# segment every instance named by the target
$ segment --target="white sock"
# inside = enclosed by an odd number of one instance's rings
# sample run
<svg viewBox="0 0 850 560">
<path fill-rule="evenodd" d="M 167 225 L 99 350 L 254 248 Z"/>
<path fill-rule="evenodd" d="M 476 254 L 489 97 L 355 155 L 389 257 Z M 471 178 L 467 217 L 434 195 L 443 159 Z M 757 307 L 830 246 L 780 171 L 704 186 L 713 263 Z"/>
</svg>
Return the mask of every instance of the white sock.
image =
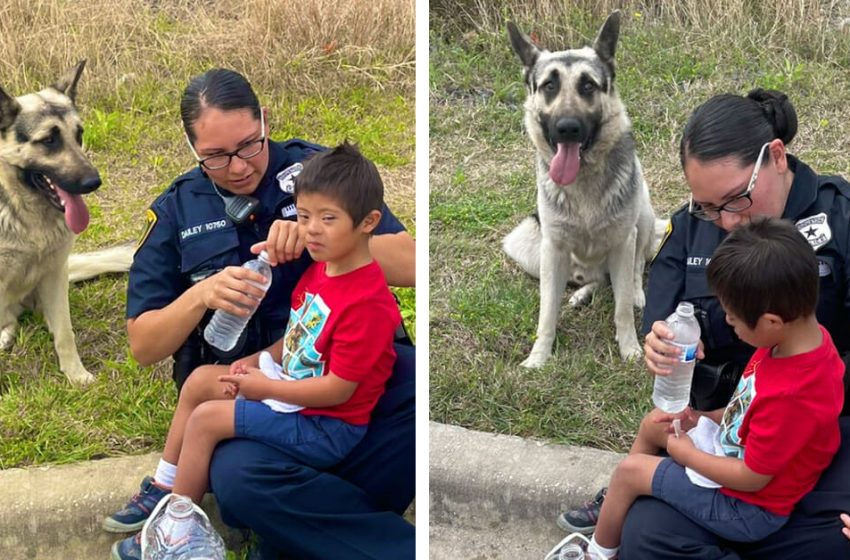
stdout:
<svg viewBox="0 0 850 560">
<path fill-rule="evenodd" d="M 601 558 L 606 560 L 616 558 L 617 555 L 620 548 L 619 546 L 611 548 L 606 548 L 601 546 L 596 540 L 594 535 L 591 540 L 588 550 Z"/>
<path fill-rule="evenodd" d="M 168 462 L 163 459 L 160 459 L 159 463 L 154 476 L 154 481 L 161 487 L 169 489 L 173 488 L 177 470 L 177 466 Z"/>
</svg>

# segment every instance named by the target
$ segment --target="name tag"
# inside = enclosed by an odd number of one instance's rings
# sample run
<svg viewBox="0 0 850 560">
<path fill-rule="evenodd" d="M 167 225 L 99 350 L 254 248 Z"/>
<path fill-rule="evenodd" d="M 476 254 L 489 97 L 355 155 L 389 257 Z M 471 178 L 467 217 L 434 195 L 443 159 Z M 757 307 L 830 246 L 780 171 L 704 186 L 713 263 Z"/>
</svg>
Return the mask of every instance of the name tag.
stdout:
<svg viewBox="0 0 850 560">
<path fill-rule="evenodd" d="M 221 219 L 183 229 L 180 233 L 180 239 L 184 240 L 202 233 L 207 233 L 228 227 L 228 221 L 225 219 Z"/>
<path fill-rule="evenodd" d="M 297 212 L 295 204 L 291 204 L 286 206 L 281 209 L 281 215 L 285 218 L 295 216 Z"/>
</svg>

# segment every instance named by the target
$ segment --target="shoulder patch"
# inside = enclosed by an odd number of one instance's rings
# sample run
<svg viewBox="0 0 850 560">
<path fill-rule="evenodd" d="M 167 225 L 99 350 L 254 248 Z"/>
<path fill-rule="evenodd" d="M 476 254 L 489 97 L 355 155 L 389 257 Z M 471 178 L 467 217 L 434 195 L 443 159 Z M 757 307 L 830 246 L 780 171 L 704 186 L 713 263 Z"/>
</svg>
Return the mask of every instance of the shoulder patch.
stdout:
<svg viewBox="0 0 850 560">
<path fill-rule="evenodd" d="M 139 250 L 148 238 L 153 228 L 157 222 L 158 218 L 156 214 L 150 207 L 146 212 L 146 221 L 145 228 L 141 237 L 137 245 L 136 250 L 137 252 Z"/>
<path fill-rule="evenodd" d="M 667 222 L 666 228 L 662 238 L 658 245 L 654 255 L 650 263 L 654 261 L 657 256 L 672 233 L 673 227 L 672 216 Z M 655 232 L 653 236 L 654 238 Z"/>
<path fill-rule="evenodd" d="M 832 239 L 832 233 L 825 213 L 820 213 L 809 217 L 798 220 L 795 225 L 798 230 L 812 247 L 816 251 Z"/>
</svg>

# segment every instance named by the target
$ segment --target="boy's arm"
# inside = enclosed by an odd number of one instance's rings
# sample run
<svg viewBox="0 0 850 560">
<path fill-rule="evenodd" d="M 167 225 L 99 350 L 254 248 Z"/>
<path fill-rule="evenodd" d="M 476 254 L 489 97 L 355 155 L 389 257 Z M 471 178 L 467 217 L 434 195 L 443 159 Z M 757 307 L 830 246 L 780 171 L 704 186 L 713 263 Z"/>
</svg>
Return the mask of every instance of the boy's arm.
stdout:
<svg viewBox="0 0 850 560">
<path fill-rule="evenodd" d="M 702 451 L 696 448 L 691 440 L 685 433 L 679 437 L 673 436 L 668 437 L 667 451 L 672 458 L 682 466 L 689 467 L 700 474 L 716 482 L 724 487 L 739 491 L 754 492 L 761 490 L 773 479 L 772 475 L 765 475 L 754 472 L 741 460 L 736 458 L 716 456 Z"/>
<path fill-rule="evenodd" d="M 358 383 L 343 379 L 330 372 L 326 375 L 294 381 L 275 380 L 267 378 L 258 368 L 248 368 L 246 375 L 235 375 L 231 374 L 219 376 L 219 381 L 237 384 L 242 395 L 249 400 L 261 400 L 270 398 L 309 408 L 324 408 L 339 405 L 349 400 L 357 387 Z"/>
</svg>

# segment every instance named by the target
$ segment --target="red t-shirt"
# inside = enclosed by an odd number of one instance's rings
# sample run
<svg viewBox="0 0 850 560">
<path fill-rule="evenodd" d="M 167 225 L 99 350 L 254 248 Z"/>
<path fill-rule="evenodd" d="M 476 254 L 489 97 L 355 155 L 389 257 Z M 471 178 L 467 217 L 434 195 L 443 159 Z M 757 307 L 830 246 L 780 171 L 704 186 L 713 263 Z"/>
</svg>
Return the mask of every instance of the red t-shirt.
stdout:
<svg viewBox="0 0 850 560">
<path fill-rule="evenodd" d="M 352 424 L 368 424 L 372 410 L 383 393 L 385 383 L 391 374 L 396 355 L 393 345 L 395 331 L 401 320 L 397 304 L 389 290 L 382 270 L 376 262 L 371 263 L 346 274 L 329 278 L 326 273 L 326 263 L 318 262 L 311 265 L 303 275 L 293 292 L 290 316 L 285 334 L 281 364 L 284 372 L 298 379 L 320 376 L 332 372 L 340 378 L 359 383 L 349 401 L 332 407 L 301 409 L 300 414 L 336 417 Z"/>
<path fill-rule="evenodd" d="M 839 448 L 840 438 L 838 419 L 844 400 L 843 376 L 845 367 L 827 331 L 821 326 L 823 341 L 819 347 L 807 353 L 783 358 L 772 358 L 770 348 L 758 348 L 747 366 L 723 417 L 720 440 L 726 455 L 743 459 L 746 465 L 756 473 L 773 476 L 772 480 L 758 492 L 745 492 L 722 488 L 721 492 L 780 515 L 789 515 L 798 501 L 813 488 Z"/>
</svg>

